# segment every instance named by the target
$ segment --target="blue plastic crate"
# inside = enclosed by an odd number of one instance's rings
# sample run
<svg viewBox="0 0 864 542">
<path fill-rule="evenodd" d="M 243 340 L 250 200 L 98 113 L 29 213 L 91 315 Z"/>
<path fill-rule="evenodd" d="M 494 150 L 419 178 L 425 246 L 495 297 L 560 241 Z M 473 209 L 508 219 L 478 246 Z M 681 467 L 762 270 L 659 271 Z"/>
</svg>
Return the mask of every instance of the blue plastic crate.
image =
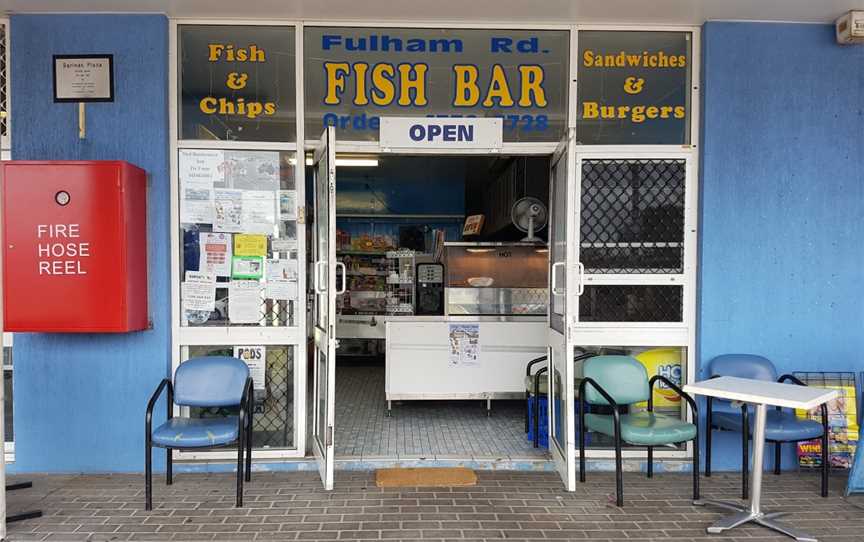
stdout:
<svg viewBox="0 0 864 542">
<path fill-rule="evenodd" d="M 539 401 L 539 418 L 538 423 L 540 432 L 539 437 L 539 445 L 544 448 L 548 448 L 548 419 L 547 396 L 540 396 Z M 533 396 L 528 399 L 529 430 L 526 437 L 529 442 L 533 442 L 534 438 L 534 403 Z M 560 442 L 561 438 L 561 431 L 560 400 L 555 399 L 556 407 L 555 409 L 557 422 L 556 425 L 556 437 Z M 590 434 L 586 434 L 586 444 L 590 443 Z M 578 419 L 575 419 L 576 430 L 578 433 Z M 574 407 L 574 416 L 576 416 L 576 410 Z"/>
</svg>

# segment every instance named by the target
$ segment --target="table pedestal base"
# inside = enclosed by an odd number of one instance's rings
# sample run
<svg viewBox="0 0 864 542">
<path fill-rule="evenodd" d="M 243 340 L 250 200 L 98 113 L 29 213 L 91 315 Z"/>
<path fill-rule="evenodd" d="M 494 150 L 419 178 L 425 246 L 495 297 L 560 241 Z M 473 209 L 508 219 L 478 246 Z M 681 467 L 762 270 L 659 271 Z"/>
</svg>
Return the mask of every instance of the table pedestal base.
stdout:
<svg viewBox="0 0 864 542">
<path fill-rule="evenodd" d="M 743 506 L 733 502 L 706 499 L 696 501 L 692 504 L 700 506 L 711 505 L 736 512 L 722 518 L 706 529 L 709 534 L 718 534 L 750 522 L 758 524 L 791 537 L 800 542 L 819 542 L 816 538 L 784 524 L 773 521 L 773 519 L 787 514 L 787 512 L 774 512 L 770 513 L 762 512 L 754 513 L 749 506 Z"/>
</svg>

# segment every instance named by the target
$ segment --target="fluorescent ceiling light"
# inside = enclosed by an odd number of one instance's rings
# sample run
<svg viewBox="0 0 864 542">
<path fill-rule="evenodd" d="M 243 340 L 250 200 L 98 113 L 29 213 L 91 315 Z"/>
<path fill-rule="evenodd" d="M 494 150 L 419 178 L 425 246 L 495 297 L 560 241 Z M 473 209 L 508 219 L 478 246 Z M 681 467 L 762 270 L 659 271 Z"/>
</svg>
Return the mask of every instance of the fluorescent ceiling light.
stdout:
<svg viewBox="0 0 864 542">
<path fill-rule="evenodd" d="M 377 158 L 340 158 L 336 157 L 336 167 L 377 167 L 379 164 Z M 306 158 L 305 164 L 309 166 L 315 165 L 312 158 Z"/>
</svg>

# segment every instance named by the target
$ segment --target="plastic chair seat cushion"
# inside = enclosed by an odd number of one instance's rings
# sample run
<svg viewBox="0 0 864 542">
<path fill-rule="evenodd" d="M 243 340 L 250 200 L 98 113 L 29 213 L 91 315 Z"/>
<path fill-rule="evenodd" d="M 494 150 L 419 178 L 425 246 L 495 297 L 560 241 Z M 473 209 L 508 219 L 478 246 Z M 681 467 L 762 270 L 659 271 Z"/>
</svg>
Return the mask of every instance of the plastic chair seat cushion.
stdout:
<svg viewBox="0 0 864 542">
<path fill-rule="evenodd" d="M 821 423 L 815 420 L 798 418 L 793 412 L 788 410 L 778 411 L 772 408 L 767 411 L 765 432 L 767 440 L 778 441 L 795 441 L 812 439 L 821 437 L 823 433 L 823 428 Z M 743 423 L 740 413 L 712 412 L 712 426 L 725 430 L 741 432 Z M 755 413 L 751 412 L 748 417 L 751 435 L 753 434 L 755 423 Z"/>
<path fill-rule="evenodd" d="M 621 415 L 621 437 L 623 441 L 633 444 L 642 445 L 660 445 L 688 441 L 694 439 L 697 433 L 696 426 L 673 417 L 657 413 L 643 411 L 636 413 Z M 614 420 L 613 415 L 606 415 L 586 413 L 585 418 L 586 429 L 614 437 Z"/>
<path fill-rule="evenodd" d="M 216 446 L 230 443 L 237 440 L 239 435 L 238 417 L 202 418 L 204 419 L 176 417 L 169 420 L 154 430 L 152 436 L 153 443 L 157 445 L 181 448 L 186 447 L 190 448 Z"/>
</svg>

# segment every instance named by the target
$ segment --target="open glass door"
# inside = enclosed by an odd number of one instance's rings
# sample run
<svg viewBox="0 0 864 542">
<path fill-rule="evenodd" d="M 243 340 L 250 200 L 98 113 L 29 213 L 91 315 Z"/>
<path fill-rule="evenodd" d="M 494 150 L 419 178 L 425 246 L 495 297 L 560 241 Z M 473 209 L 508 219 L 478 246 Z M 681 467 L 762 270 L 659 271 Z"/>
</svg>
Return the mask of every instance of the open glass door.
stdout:
<svg viewBox="0 0 864 542">
<path fill-rule="evenodd" d="M 575 491 L 575 434 L 575 407 L 573 346 L 570 339 L 569 326 L 570 316 L 575 309 L 574 302 L 577 296 L 567 295 L 568 289 L 573 287 L 573 263 L 578 261 L 573 244 L 568 242 L 575 221 L 570 211 L 574 206 L 574 189 L 575 153 L 572 129 L 559 146 L 552 158 L 550 174 L 550 201 L 549 271 L 550 277 L 548 369 L 549 409 L 548 423 L 550 452 L 567 491 Z"/>
<path fill-rule="evenodd" d="M 327 127 L 314 153 L 314 215 L 313 269 L 314 307 L 314 370 L 312 444 L 313 452 L 318 462 L 322 480 L 327 491 L 333 488 L 334 468 L 335 352 L 336 348 L 335 325 L 336 272 L 335 233 L 335 128 Z"/>
</svg>

